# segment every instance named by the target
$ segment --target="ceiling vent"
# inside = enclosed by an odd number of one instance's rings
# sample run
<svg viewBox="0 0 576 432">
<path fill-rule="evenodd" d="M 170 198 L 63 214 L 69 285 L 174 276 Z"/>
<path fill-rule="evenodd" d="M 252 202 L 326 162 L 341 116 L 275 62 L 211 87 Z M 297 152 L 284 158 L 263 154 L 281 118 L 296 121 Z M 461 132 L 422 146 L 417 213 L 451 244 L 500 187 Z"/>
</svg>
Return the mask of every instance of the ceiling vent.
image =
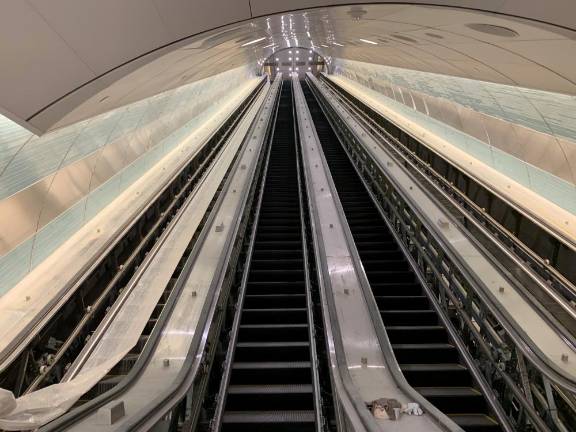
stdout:
<svg viewBox="0 0 576 432">
<path fill-rule="evenodd" d="M 395 38 L 403 41 L 417 43 L 417 41 L 416 40 L 406 36 L 398 35 L 391 35 Z"/>
<path fill-rule="evenodd" d="M 479 32 L 496 36 L 505 37 L 517 37 L 519 34 L 514 30 L 506 27 L 489 24 L 479 23 L 473 23 L 471 24 L 467 24 L 466 26 L 471 29 Z"/>
</svg>

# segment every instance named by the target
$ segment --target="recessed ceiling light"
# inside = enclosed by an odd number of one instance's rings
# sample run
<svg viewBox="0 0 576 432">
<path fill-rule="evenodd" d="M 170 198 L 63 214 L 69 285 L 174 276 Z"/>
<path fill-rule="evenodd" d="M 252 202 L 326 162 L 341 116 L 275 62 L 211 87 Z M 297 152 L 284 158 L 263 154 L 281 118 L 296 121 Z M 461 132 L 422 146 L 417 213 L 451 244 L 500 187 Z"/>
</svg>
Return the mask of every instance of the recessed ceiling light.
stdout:
<svg viewBox="0 0 576 432">
<path fill-rule="evenodd" d="M 277 57 L 274 59 L 277 61 L 279 61 L 279 58 Z"/>
<path fill-rule="evenodd" d="M 296 54 L 299 54 L 299 50 L 298 51 L 297 49 Z"/>
<path fill-rule="evenodd" d="M 358 39 L 361 41 L 365 43 L 374 45 L 378 45 L 378 43 L 370 40 L 364 39 Z"/>
<path fill-rule="evenodd" d="M 290 67 L 289 70 L 292 71 L 292 67 Z"/>
<path fill-rule="evenodd" d="M 309 50 L 309 52 L 311 55 L 313 51 L 311 50 Z"/>
<path fill-rule="evenodd" d="M 308 61 L 312 61 L 312 59 L 314 58 L 310 57 L 309 56 Z"/>
<path fill-rule="evenodd" d="M 255 43 L 259 42 L 266 39 L 266 37 L 261 37 L 263 38 L 256 39 L 249 42 L 243 44 L 242 47 L 254 44 Z"/>
<path fill-rule="evenodd" d="M 308 67 L 308 70 L 311 70 L 311 67 Z"/>
<path fill-rule="evenodd" d="M 299 57 L 296 57 L 296 61 L 299 61 Z"/>
<path fill-rule="evenodd" d="M 277 66 L 276 71 L 279 71 L 281 69 L 278 67 Z"/>
<path fill-rule="evenodd" d="M 289 57 L 289 61 L 292 61 L 292 57 Z"/>
<path fill-rule="evenodd" d="M 292 54 L 292 51 L 290 49 L 289 54 Z"/>
</svg>

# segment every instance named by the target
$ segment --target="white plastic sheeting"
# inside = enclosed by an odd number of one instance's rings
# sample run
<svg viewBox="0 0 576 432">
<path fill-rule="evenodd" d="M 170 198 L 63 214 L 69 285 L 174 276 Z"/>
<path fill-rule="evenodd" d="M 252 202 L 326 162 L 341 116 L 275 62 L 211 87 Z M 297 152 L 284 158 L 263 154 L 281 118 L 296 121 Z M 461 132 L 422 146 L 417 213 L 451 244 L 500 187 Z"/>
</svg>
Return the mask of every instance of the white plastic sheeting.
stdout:
<svg viewBox="0 0 576 432">
<path fill-rule="evenodd" d="M 100 325 L 91 339 L 97 342 L 87 344 L 61 383 L 52 385 L 14 400 L 11 392 L 0 393 L 0 429 L 11 430 L 25 430 L 37 428 L 55 419 L 71 408 L 78 399 L 102 379 L 137 343 L 176 266 L 198 227 L 219 185 L 241 144 L 244 136 L 264 97 L 263 93 L 244 119 L 217 159 L 211 166 L 193 197 L 171 223 L 170 227 L 164 234 L 159 243 L 149 255 L 139 271 Z M 181 220 L 185 220 L 186 224 L 177 224 Z"/>
</svg>

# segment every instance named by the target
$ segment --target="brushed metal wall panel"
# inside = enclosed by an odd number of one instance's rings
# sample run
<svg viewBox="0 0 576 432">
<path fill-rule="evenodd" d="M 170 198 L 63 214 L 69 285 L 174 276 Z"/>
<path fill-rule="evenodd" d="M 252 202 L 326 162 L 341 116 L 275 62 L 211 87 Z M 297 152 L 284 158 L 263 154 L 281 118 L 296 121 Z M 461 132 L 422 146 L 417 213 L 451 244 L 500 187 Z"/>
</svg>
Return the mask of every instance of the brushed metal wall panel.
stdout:
<svg viewBox="0 0 576 432">
<path fill-rule="evenodd" d="M 95 180 L 93 184 L 101 184 L 105 182 L 124 167 L 124 152 L 122 149 L 120 141 L 116 141 L 110 145 L 103 148 L 97 161 L 93 176 Z"/>
<path fill-rule="evenodd" d="M 232 94 L 238 87 L 236 83 L 240 80 L 253 78 L 250 68 L 240 68 L 191 85 L 184 89 L 124 108 L 121 113 L 111 113 L 89 121 L 94 122 L 89 128 L 87 123 L 71 127 L 76 135 L 68 131 L 60 131 L 49 136 L 34 139 L 45 145 L 39 153 L 30 146 L 21 162 L 14 158 L 7 164 L 27 162 L 27 166 L 10 168 L 15 172 L 20 168 L 20 176 L 26 176 L 24 184 L 39 173 L 35 166 L 54 166 L 55 171 L 31 185 L 0 201 L 0 294 L 12 286 L 141 176 L 219 109 L 218 101 Z M 156 100 L 160 106 L 153 107 Z M 23 178 L 14 178 L 19 183 Z M 41 160 L 49 156 L 49 161 Z"/>
<path fill-rule="evenodd" d="M 440 99 L 439 101 L 443 111 L 444 122 L 450 126 L 458 130 L 464 130 L 460 117 L 458 109 L 456 104 L 450 101 L 444 99 Z"/>
<path fill-rule="evenodd" d="M 565 155 L 555 137 L 530 130 L 521 126 L 513 125 L 518 142 L 523 146 L 524 150 L 523 160 L 528 163 L 537 167 L 545 171 L 553 174 L 563 180 L 572 182 L 572 177 L 569 165 Z"/>
<path fill-rule="evenodd" d="M 145 152 L 145 146 L 141 142 L 137 140 L 132 136 L 126 136 L 116 140 L 120 142 L 120 145 L 123 149 L 125 156 L 125 164 L 129 165 L 141 155 Z"/>
<path fill-rule="evenodd" d="M 507 172 L 519 176 L 521 182 L 528 183 L 530 167 L 534 167 L 575 185 L 576 170 L 574 154 L 576 143 L 551 134 L 552 130 L 569 132 L 565 124 L 572 114 L 560 115 L 560 109 L 568 110 L 570 103 L 565 96 L 517 88 L 500 86 L 488 83 L 465 81 L 443 77 L 435 81 L 425 82 L 424 77 L 433 75 L 411 71 L 401 74 L 399 70 L 378 65 L 338 59 L 337 73 L 361 83 L 369 83 L 370 87 L 384 96 L 389 97 L 385 89 L 389 87 L 393 89 L 392 99 L 470 136 L 471 140 L 457 134 L 450 137 L 454 144 L 491 165 L 497 162 L 500 167 L 506 166 Z M 504 157 L 504 162 L 492 160 L 501 156 L 499 152 L 503 152 L 530 166 L 524 168 L 516 167 L 514 160 Z M 427 125 L 440 133 L 445 133 L 439 124 L 430 123 Z M 492 153 L 474 140 L 487 144 L 499 151 Z M 399 81 L 411 88 L 402 87 Z M 425 118 L 420 118 L 420 122 L 426 122 Z M 539 172 L 537 178 L 543 178 Z"/>
<path fill-rule="evenodd" d="M 84 203 L 85 197 L 82 200 L 78 201 L 61 213 L 48 224 L 41 229 L 39 229 L 34 237 L 34 241 L 30 263 L 31 268 L 35 267 L 47 257 L 60 245 L 78 230 L 84 223 Z"/>
<path fill-rule="evenodd" d="M 0 236 L 0 255 L 3 255 L 18 245 L 22 241 L 36 232 L 39 215 L 41 211 L 44 200 L 54 175 L 51 175 L 43 180 L 8 198 L 0 201 Z"/>
<path fill-rule="evenodd" d="M 83 198 L 89 191 L 89 185 L 94 165 L 98 156 L 94 154 L 90 156 L 65 167 L 56 173 L 46 196 L 41 212 L 39 216 L 38 227 L 40 229 Z"/>
<path fill-rule="evenodd" d="M 479 117 L 479 113 L 470 109 L 464 107 L 460 105 L 456 105 L 461 122 L 462 127 L 462 131 L 475 138 L 479 140 L 489 144 L 489 142 L 486 130 L 482 121 Z"/>
<path fill-rule="evenodd" d="M 567 140 L 566 139 L 558 138 L 558 142 L 563 151 L 566 156 L 571 174 L 572 178 L 572 183 L 576 185 L 576 142 Z"/>
<path fill-rule="evenodd" d="M 500 121 L 494 117 L 486 116 L 482 116 L 481 119 L 487 132 L 490 145 L 491 145 L 509 154 L 522 160 L 525 152 L 525 150 L 522 144 L 518 142 L 514 128 L 509 123 Z"/>
<path fill-rule="evenodd" d="M 426 105 L 428 109 L 428 115 L 433 118 L 442 122 L 445 123 L 444 118 L 444 110 L 443 106 L 438 98 L 430 97 L 426 97 Z"/>
<path fill-rule="evenodd" d="M 411 92 L 414 101 L 415 109 L 422 113 L 427 114 L 427 110 L 422 95 L 417 92 Z"/>
</svg>

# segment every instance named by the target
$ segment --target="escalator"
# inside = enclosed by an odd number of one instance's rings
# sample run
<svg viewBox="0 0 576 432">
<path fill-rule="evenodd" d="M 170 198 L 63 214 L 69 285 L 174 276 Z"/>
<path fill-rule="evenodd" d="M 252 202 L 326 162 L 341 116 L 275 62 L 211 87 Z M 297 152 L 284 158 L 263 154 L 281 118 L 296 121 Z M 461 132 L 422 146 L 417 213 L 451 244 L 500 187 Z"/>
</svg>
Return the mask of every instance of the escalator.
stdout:
<svg viewBox="0 0 576 432">
<path fill-rule="evenodd" d="M 397 360 L 406 379 L 415 389 L 465 430 L 471 432 L 494 432 L 502 430 L 493 416 L 483 394 L 478 390 L 471 373 L 462 360 L 447 331 L 418 281 L 414 272 L 384 221 L 316 100 L 308 84 L 303 82 L 302 87 L 344 211 L 364 268 Z"/>
<path fill-rule="evenodd" d="M 301 221 L 296 148 L 292 107 L 292 89 L 289 81 L 284 81 L 282 89 L 257 225 L 245 294 L 231 366 L 221 427 L 225 431 L 314 431 L 316 426 L 313 377 L 309 321 L 303 239 Z"/>
</svg>

